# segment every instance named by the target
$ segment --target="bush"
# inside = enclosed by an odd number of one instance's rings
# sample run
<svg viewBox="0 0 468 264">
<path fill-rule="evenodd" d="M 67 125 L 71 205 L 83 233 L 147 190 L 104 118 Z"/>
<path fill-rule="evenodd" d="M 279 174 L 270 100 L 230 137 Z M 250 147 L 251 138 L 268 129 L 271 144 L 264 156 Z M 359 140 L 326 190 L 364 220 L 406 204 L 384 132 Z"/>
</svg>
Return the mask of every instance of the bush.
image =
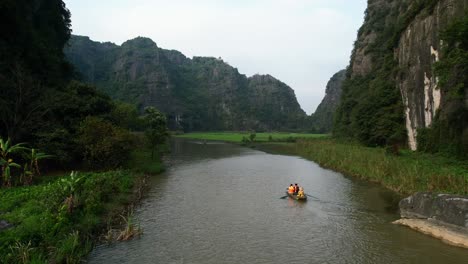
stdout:
<svg viewBox="0 0 468 264">
<path fill-rule="evenodd" d="M 253 142 L 254 142 L 254 141 L 256 137 L 256 133 L 254 132 L 250 134 L 249 137 L 250 141 Z"/>
<path fill-rule="evenodd" d="M 78 141 L 78 145 L 80 145 L 83 151 L 85 161 L 90 168 L 103 169 L 115 168 L 123 164 L 129 157 L 132 144 L 132 138 L 129 132 L 126 130 L 115 126 L 110 122 L 98 117 L 87 117 L 80 125 Z"/>
</svg>

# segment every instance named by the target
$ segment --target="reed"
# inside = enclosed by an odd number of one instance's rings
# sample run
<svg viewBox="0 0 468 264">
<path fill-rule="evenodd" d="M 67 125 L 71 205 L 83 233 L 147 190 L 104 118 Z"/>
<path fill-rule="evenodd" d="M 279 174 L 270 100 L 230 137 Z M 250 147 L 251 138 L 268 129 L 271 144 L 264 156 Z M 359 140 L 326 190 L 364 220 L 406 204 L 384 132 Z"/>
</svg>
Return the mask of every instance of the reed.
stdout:
<svg viewBox="0 0 468 264">
<path fill-rule="evenodd" d="M 402 194 L 408 194 L 420 191 L 427 191 L 468 195 L 468 161 L 456 160 L 449 157 L 425 154 L 416 152 L 404 151 L 397 155 L 387 153 L 384 148 L 371 148 L 352 143 L 337 141 L 333 139 L 300 139 L 294 144 L 264 144 L 257 147 L 269 151 L 298 155 L 316 162 L 323 166 L 340 172 L 347 175 L 381 183 L 386 187 Z"/>
</svg>

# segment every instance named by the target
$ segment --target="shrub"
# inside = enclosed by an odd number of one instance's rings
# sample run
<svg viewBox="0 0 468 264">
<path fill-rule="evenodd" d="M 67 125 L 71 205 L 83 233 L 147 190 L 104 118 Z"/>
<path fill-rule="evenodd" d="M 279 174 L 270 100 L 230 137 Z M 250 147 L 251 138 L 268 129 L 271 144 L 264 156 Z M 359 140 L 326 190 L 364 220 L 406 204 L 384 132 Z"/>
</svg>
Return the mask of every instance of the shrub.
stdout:
<svg viewBox="0 0 468 264">
<path fill-rule="evenodd" d="M 115 168 L 123 164 L 129 157 L 132 144 L 132 140 L 130 133 L 126 130 L 115 126 L 110 122 L 98 117 L 87 117 L 80 125 L 78 141 L 79 145 L 82 147 L 85 161 L 91 168 L 104 169 Z"/>
</svg>

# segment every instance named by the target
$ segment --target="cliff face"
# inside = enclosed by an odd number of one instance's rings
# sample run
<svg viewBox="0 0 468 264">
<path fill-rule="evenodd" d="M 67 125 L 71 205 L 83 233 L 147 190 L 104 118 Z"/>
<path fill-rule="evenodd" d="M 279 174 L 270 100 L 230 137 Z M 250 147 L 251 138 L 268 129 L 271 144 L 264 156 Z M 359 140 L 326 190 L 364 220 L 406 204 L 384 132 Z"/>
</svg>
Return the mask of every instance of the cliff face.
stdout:
<svg viewBox="0 0 468 264">
<path fill-rule="evenodd" d="M 438 86 L 438 79 L 433 71 L 434 65 L 443 55 L 441 51 L 443 44 L 443 39 L 440 38 L 440 32 L 444 30 L 448 25 L 453 20 L 467 15 L 468 1 L 464 0 L 440 0 L 435 6 L 431 14 L 419 14 L 415 18 L 408 26 L 402 34 L 395 52 L 395 57 L 402 72 L 397 77 L 397 84 L 401 92 L 405 110 L 406 127 L 408 134 L 408 143 L 411 149 L 417 150 L 417 128 L 430 127 L 437 112 L 441 108 L 442 97 L 448 96 Z"/>
<path fill-rule="evenodd" d="M 342 70 L 332 76 L 328 83 L 326 87 L 326 94 L 324 98 L 317 108 L 315 112 L 311 117 L 311 122 L 312 130 L 316 132 L 323 133 L 328 133 L 332 130 L 333 122 L 333 116 L 335 111 L 339 104 L 341 96 L 342 90 L 342 84 L 346 77 L 346 70 Z"/>
<path fill-rule="evenodd" d="M 178 51 L 161 49 L 152 40 L 145 38 L 137 38 L 126 42 L 119 46 L 113 44 L 93 42 L 89 38 L 74 36 L 66 52 L 67 56 L 76 67 L 86 81 L 93 83 L 100 89 L 116 99 L 137 104 L 141 109 L 147 106 L 155 106 L 167 115 L 171 128 L 189 130 L 238 130 L 253 129 L 260 130 L 296 128 L 305 116 L 297 101 L 293 89 L 270 76 L 256 76 L 248 78 L 220 59 L 201 57 L 188 58 Z"/>
<path fill-rule="evenodd" d="M 436 63 L 444 58 L 444 41 L 440 34 L 453 22 L 467 17 L 468 0 L 432 0 L 428 1 L 412 0 L 391 1 L 385 0 L 369 0 L 364 25 L 360 28 L 351 59 L 350 65 L 344 85 L 342 99 L 337 111 L 337 120 L 334 127 L 334 132 L 339 135 L 355 138 L 369 145 L 386 145 L 406 142 L 411 149 L 417 150 L 418 131 L 422 129 L 443 129 L 433 123 L 437 119 L 455 119 L 454 115 L 448 110 L 454 103 L 447 95 L 457 88 L 447 85 L 441 90 L 438 76 L 434 69 L 438 67 Z M 453 135 L 460 138 L 462 128 L 453 129 L 453 125 L 442 120 L 447 131 L 458 130 Z M 458 108 L 458 119 L 463 119 L 466 112 L 466 103 L 465 110 Z M 465 97 L 461 101 L 466 100 L 467 92 L 456 92 L 458 97 Z M 434 139 L 433 135 L 425 139 L 429 146 Z M 459 69 L 465 66 L 452 63 L 453 69 Z M 466 132 L 466 121 L 461 124 Z M 465 78 L 459 73 L 458 79 Z M 464 33 L 462 29 L 458 37 Z"/>
</svg>

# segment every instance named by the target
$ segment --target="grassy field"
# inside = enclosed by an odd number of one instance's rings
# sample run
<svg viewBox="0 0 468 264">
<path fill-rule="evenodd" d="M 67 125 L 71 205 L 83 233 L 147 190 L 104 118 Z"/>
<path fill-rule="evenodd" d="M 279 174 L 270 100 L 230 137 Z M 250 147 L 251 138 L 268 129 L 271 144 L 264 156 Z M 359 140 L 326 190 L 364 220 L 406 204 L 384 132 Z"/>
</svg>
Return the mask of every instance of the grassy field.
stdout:
<svg viewBox="0 0 468 264">
<path fill-rule="evenodd" d="M 231 142 L 242 142 L 244 137 L 248 139 L 251 133 L 249 132 L 203 132 L 199 133 L 189 133 L 180 135 L 176 135 L 176 137 L 197 139 L 206 140 L 213 140 Z M 328 137 L 328 135 L 322 134 L 291 133 L 280 133 L 276 132 L 274 133 L 256 133 L 254 141 L 260 142 L 277 141 L 287 141 L 292 139 L 294 140 L 300 138 L 321 138 Z"/>
<path fill-rule="evenodd" d="M 30 186 L 0 189 L 0 220 L 4 220 L 14 226 L 0 232 L 0 263 L 79 263 L 90 251 L 98 235 L 106 231 L 115 224 L 119 225 L 116 219 L 122 220 L 119 214 L 123 214 L 132 204 L 140 199 L 146 184 L 147 175 L 161 172 L 164 168 L 158 157 L 151 159 L 148 151 L 138 150 L 132 154 L 127 169 L 104 172 L 81 172 L 72 177 L 69 173 L 61 176 L 55 175 L 36 185 Z"/>
<path fill-rule="evenodd" d="M 450 193 L 468 195 L 468 161 L 457 160 L 447 157 L 407 151 L 403 151 L 398 155 L 389 154 L 382 148 L 369 148 L 357 144 L 338 142 L 332 139 L 308 139 L 299 140 L 294 144 L 258 144 L 257 148 L 269 152 L 298 155 L 316 162 L 325 167 L 356 177 L 379 183 L 401 194 L 409 194 L 420 191 L 429 191 L 441 193 Z"/>
</svg>

